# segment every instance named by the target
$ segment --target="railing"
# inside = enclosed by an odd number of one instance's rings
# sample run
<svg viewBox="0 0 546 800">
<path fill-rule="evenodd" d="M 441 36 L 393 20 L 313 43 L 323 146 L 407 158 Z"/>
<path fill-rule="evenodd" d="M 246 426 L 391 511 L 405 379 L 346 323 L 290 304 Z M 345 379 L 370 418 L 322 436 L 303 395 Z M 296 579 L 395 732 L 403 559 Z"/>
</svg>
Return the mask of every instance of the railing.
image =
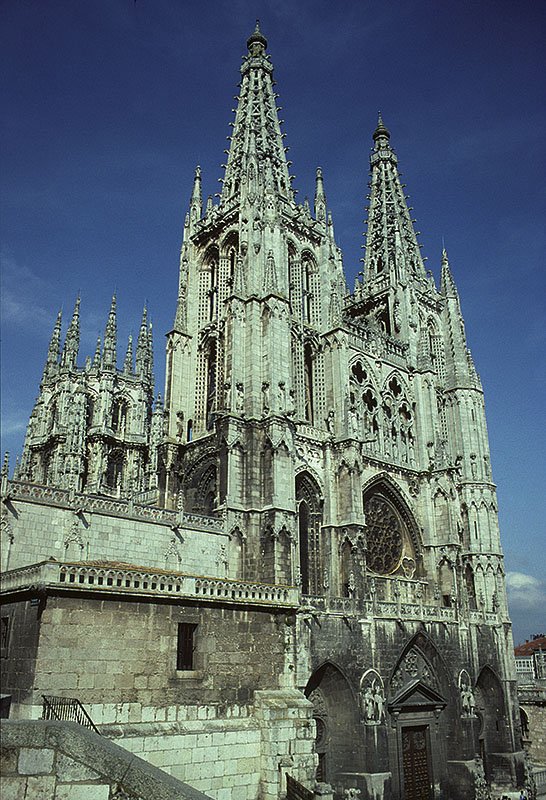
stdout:
<svg viewBox="0 0 546 800">
<path fill-rule="evenodd" d="M 152 569 L 146 570 L 120 565 L 92 563 L 68 563 L 49 561 L 2 573 L 2 591 L 7 592 L 27 590 L 39 586 L 65 590 L 93 591 L 107 593 L 173 596 L 191 599 L 198 597 L 204 601 L 238 603 L 295 608 L 299 607 L 299 593 L 297 587 L 189 575 L 173 571 Z"/>
<path fill-rule="evenodd" d="M 12 499 L 36 501 L 73 511 L 76 507 L 88 512 L 118 517 L 141 519 L 164 525 L 187 527 L 200 530 L 223 532 L 225 522 L 221 516 L 215 517 L 185 512 L 181 515 L 178 511 L 144 504 L 147 498 L 146 493 L 140 493 L 134 499 L 99 496 L 76 492 L 52 486 L 47 486 L 12 480 L 8 481 L 7 490 Z M 148 499 L 157 496 L 157 490 L 152 490 Z"/>
<path fill-rule="evenodd" d="M 314 792 L 308 789 L 287 773 L 286 777 L 287 785 L 287 792 L 286 796 L 287 800 L 314 800 Z"/>
<path fill-rule="evenodd" d="M 69 721 L 74 722 L 99 734 L 99 731 L 95 725 L 79 700 L 75 698 L 68 698 L 42 695 L 43 702 L 42 709 L 42 719 L 47 720 Z"/>
<path fill-rule="evenodd" d="M 535 769 L 533 773 L 538 795 L 542 795 L 546 794 L 546 768 L 541 768 L 539 769 Z"/>
</svg>

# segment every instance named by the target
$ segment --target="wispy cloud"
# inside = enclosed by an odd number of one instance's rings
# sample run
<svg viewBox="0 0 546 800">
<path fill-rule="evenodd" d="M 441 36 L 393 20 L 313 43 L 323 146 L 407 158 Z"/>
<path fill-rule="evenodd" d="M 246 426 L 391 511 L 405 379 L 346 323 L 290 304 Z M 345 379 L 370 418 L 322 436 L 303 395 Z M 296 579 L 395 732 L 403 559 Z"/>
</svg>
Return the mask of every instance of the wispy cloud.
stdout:
<svg viewBox="0 0 546 800">
<path fill-rule="evenodd" d="M 546 588 L 543 582 L 533 576 L 524 573 L 516 572 L 508 572 L 506 576 L 506 583 L 509 601 L 511 607 L 520 611 L 534 611 L 543 610 L 546 606 Z"/>
<path fill-rule="evenodd" d="M 16 262 L 14 258 L 4 255 L 0 255 L 0 272 L 1 276 L 0 305 L 2 319 L 4 325 L 14 325 L 51 326 L 52 322 L 51 312 L 38 299 L 43 297 L 46 289 L 45 282 L 27 267 Z"/>
</svg>

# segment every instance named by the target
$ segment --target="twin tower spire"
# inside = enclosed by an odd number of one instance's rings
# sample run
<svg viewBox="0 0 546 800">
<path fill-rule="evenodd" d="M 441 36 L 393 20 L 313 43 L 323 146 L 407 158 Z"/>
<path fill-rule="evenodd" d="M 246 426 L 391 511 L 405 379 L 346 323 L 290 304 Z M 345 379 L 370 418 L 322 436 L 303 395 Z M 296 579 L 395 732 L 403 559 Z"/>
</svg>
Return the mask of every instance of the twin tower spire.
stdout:
<svg viewBox="0 0 546 800">
<path fill-rule="evenodd" d="M 61 350 L 62 310 L 58 313 L 50 341 L 43 375 L 44 379 L 55 377 L 59 371 L 76 370 L 80 344 L 80 298 L 78 296 L 65 338 L 64 345 Z M 148 323 L 146 306 L 144 307 L 141 320 L 136 351 L 136 360 L 133 365 L 133 347 L 132 334 L 129 337 L 122 370 L 128 374 L 134 374 L 150 382 L 153 382 L 153 348 L 152 325 Z M 99 335 L 94 356 L 87 359 L 86 369 L 117 370 L 117 300 L 113 295 L 104 333 L 103 343 Z"/>
</svg>

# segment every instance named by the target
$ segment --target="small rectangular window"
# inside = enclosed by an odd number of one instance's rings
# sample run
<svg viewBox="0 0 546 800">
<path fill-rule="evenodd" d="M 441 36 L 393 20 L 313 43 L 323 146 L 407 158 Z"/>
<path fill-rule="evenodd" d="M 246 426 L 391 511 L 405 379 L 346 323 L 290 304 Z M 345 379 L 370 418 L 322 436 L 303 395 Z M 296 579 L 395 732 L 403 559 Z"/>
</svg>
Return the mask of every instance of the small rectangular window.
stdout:
<svg viewBox="0 0 546 800">
<path fill-rule="evenodd" d="M 0 619 L 0 657 L 7 657 L 8 653 L 9 644 L 10 636 L 11 620 L 10 616 L 2 616 Z"/>
<path fill-rule="evenodd" d="M 195 633 L 197 628 L 197 624 L 187 623 L 178 623 L 177 653 L 177 670 L 194 670 L 194 665 Z"/>
</svg>

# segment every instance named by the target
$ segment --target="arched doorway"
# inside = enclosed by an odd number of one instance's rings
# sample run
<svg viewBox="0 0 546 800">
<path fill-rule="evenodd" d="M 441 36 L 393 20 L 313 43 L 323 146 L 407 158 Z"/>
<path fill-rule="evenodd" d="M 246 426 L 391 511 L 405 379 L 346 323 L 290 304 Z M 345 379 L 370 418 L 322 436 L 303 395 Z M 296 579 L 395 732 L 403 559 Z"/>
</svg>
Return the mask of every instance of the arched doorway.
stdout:
<svg viewBox="0 0 546 800">
<path fill-rule="evenodd" d="M 499 678 L 489 666 L 485 666 L 481 671 L 477 680 L 475 693 L 478 717 L 480 721 L 480 725 L 478 747 L 483 763 L 486 779 L 489 783 L 495 776 L 495 761 L 494 754 L 502 753 L 508 749 L 506 738 L 506 719 L 504 693 Z"/>
<path fill-rule="evenodd" d="M 313 715 L 317 728 L 315 749 L 318 755 L 317 779 L 331 784 L 335 793 L 342 795 L 344 789 L 354 785 L 354 774 L 365 772 L 364 761 L 364 744 L 362 736 L 362 729 L 357 700 L 347 680 L 339 669 L 328 661 L 312 675 L 304 692 L 314 705 Z"/>
</svg>

